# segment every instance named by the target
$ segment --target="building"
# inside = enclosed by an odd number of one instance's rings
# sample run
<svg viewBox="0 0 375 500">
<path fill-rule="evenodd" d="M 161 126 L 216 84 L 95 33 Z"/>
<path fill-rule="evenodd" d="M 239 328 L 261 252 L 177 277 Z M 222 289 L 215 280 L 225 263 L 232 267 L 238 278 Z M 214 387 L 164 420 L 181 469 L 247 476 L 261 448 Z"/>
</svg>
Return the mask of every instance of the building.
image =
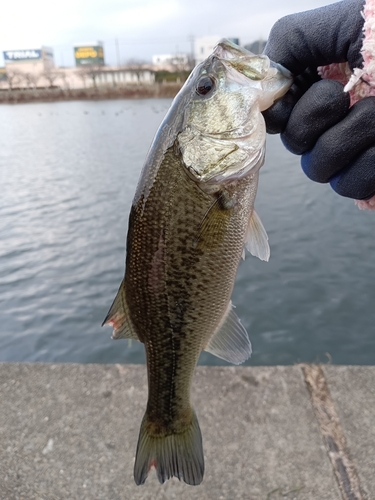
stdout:
<svg viewBox="0 0 375 500">
<path fill-rule="evenodd" d="M 105 66 L 103 43 L 99 41 L 90 43 L 78 44 L 74 44 L 74 52 L 75 62 L 77 67 L 86 66 Z"/>
<path fill-rule="evenodd" d="M 194 43 L 194 56 L 195 64 L 198 64 L 205 60 L 212 52 L 216 44 L 224 37 L 217 35 L 211 36 L 199 37 L 195 38 Z"/>
<path fill-rule="evenodd" d="M 18 87 L 21 85 L 21 81 L 24 81 L 23 86 L 26 87 L 37 87 L 37 81 L 43 74 L 54 70 L 54 60 L 53 49 L 48 47 L 42 47 L 38 49 L 8 50 L 3 52 L 5 67 L 6 80 L 10 87 Z"/>
<path fill-rule="evenodd" d="M 3 52 L 4 61 L 6 70 L 13 71 L 31 72 L 33 73 L 45 71 L 54 67 L 54 58 L 53 49 L 48 47 L 42 47 L 39 49 L 13 50 L 8 50 Z"/>
<path fill-rule="evenodd" d="M 172 72 L 192 69 L 190 67 L 190 62 L 188 54 L 180 53 L 182 54 L 168 54 L 154 55 L 152 58 L 152 63 L 155 70 L 159 71 L 163 70 Z"/>
<path fill-rule="evenodd" d="M 262 54 L 263 51 L 267 42 L 267 41 L 260 39 L 246 45 L 245 44 L 245 48 L 254 54 Z"/>
<path fill-rule="evenodd" d="M 96 87 L 114 87 L 131 84 L 151 84 L 155 82 L 155 72 L 150 65 L 136 64 L 119 67 L 109 67 L 104 65 L 104 53 L 101 41 L 87 44 L 75 44 L 74 49 L 76 68 L 59 68 L 54 66 L 53 50 L 46 47 L 38 49 L 4 51 L 5 68 L 0 74 L 0 89 L 52 88 L 73 89 Z"/>
<path fill-rule="evenodd" d="M 132 67 L 111 67 L 107 66 L 103 67 L 88 66 L 79 68 L 67 68 L 65 71 L 65 88 L 115 87 L 131 84 L 151 84 L 155 82 L 155 72 L 150 68 L 146 66 Z"/>
<path fill-rule="evenodd" d="M 54 58 L 53 49 L 48 47 L 42 47 L 39 49 L 13 50 L 8 50 L 3 52 L 5 67 L 11 68 L 14 70 L 18 69 L 24 71 L 43 71 L 54 67 Z"/>
</svg>

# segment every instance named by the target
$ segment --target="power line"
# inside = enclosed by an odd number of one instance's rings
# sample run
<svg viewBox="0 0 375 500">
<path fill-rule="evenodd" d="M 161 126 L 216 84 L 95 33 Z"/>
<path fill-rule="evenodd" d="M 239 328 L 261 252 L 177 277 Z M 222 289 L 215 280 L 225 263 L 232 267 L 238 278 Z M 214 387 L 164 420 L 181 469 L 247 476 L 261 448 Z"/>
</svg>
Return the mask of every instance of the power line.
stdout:
<svg viewBox="0 0 375 500">
<path fill-rule="evenodd" d="M 108 44 L 113 45 L 114 43 L 123 44 L 171 44 L 175 45 L 179 43 L 188 43 L 191 39 L 191 35 L 188 35 L 184 37 L 166 38 L 123 38 L 117 37 L 114 39 L 103 39 L 99 37 L 97 38 L 98 42 L 100 40 L 104 44 Z M 72 43 L 58 44 L 53 44 L 52 48 L 60 49 L 65 48 L 73 48 L 76 42 L 70 42 Z"/>
</svg>

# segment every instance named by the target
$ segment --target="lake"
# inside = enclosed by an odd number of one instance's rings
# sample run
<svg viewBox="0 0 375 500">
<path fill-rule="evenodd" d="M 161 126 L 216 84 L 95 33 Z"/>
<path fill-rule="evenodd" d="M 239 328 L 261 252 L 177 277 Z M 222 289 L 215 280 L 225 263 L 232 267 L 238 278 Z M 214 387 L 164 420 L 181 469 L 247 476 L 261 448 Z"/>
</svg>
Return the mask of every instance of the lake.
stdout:
<svg viewBox="0 0 375 500">
<path fill-rule="evenodd" d="M 128 214 L 142 165 L 153 137 L 171 102 L 166 99 L 44 103 L 0 106 L 0 361 L 80 362 L 85 363 L 143 363 L 145 359 L 142 343 L 112 340 L 110 327 L 100 327 L 123 277 Z M 267 138 L 266 162 L 261 171 L 256 208 L 270 237 L 271 256 L 268 264 L 249 255 L 241 262 L 232 299 L 238 315 L 247 329 L 253 346 L 253 354 L 247 365 L 272 365 L 305 362 L 330 362 L 338 364 L 375 364 L 375 286 L 373 257 L 375 253 L 375 212 L 360 212 L 352 201 L 338 196 L 326 185 L 315 184 L 305 177 L 299 165 L 299 159 L 286 151 L 276 135 Z M 200 364 L 227 364 L 207 353 L 201 353 Z"/>
</svg>

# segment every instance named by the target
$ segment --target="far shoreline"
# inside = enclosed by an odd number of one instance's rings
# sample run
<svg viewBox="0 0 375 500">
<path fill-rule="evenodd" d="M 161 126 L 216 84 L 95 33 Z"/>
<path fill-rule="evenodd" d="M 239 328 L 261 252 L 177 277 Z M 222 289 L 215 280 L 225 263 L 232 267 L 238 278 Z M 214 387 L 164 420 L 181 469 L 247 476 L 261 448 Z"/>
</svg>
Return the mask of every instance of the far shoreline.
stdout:
<svg viewBox="0 0 375 500">
<path fill-rule="evenodd" d="M 132 84 L 115 87 L 95 87 L 76 89 L 64 89 L 60 88 L 26 89 L 0 90 L 0 104 L 15 104 L 39 102 L 54 102 L 63 101 L 86 100 L 135 99 L 160 98 L 173 98 L 181 88 L 183 84 L 174 82 L 172 83 L 158 83 L 143 85 L 136 85 Z"/>
</svg>

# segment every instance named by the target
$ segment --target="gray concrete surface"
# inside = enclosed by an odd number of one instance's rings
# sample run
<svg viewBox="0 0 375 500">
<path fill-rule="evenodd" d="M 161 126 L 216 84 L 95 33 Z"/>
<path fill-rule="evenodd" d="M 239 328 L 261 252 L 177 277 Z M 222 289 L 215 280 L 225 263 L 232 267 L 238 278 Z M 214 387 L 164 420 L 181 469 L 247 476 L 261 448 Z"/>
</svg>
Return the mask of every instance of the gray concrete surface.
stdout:
<svg viewBox="0 0 375 500">
<path fill-rule="evenodd" d="M 134 484 L 132 472 L 140 422 L 146 405 L 147 391 L 145 367 L 132 365 L 24 364 L 0 362 L 0 500 L 68 499 L 107 500 L 169 499 L 196 500 L 340 500 L 344 499 L 338 485 L 305 382 L 301 366 L 287 367 L 198 367 L 194 381 L 193 400 L 202 430 L 206 465 L 206 473 L 202 485 L 193 488 L 174 479 L 160 486 L 152 470 L 144 486 L 138 487 Z M 350 368 L 329 366 L 324 368 L 329 388 L 346 436 L 350 457 L 357 466 L 364 500 L 374 499 L 375 427 L 375 368 Z"/>
<path fill-rule="evenodd" d="M 329 386 L 332 399 L 335 403 L 337 412 L 346 438 L 349 451 L 354 464 L 357 470 L 362 488 L 369 500 L 375 500 L 375 367 L 353 366 L 349 367 L 337 366 L 328 366 L 324 368 L 327 382 Z"/>
</svg>

